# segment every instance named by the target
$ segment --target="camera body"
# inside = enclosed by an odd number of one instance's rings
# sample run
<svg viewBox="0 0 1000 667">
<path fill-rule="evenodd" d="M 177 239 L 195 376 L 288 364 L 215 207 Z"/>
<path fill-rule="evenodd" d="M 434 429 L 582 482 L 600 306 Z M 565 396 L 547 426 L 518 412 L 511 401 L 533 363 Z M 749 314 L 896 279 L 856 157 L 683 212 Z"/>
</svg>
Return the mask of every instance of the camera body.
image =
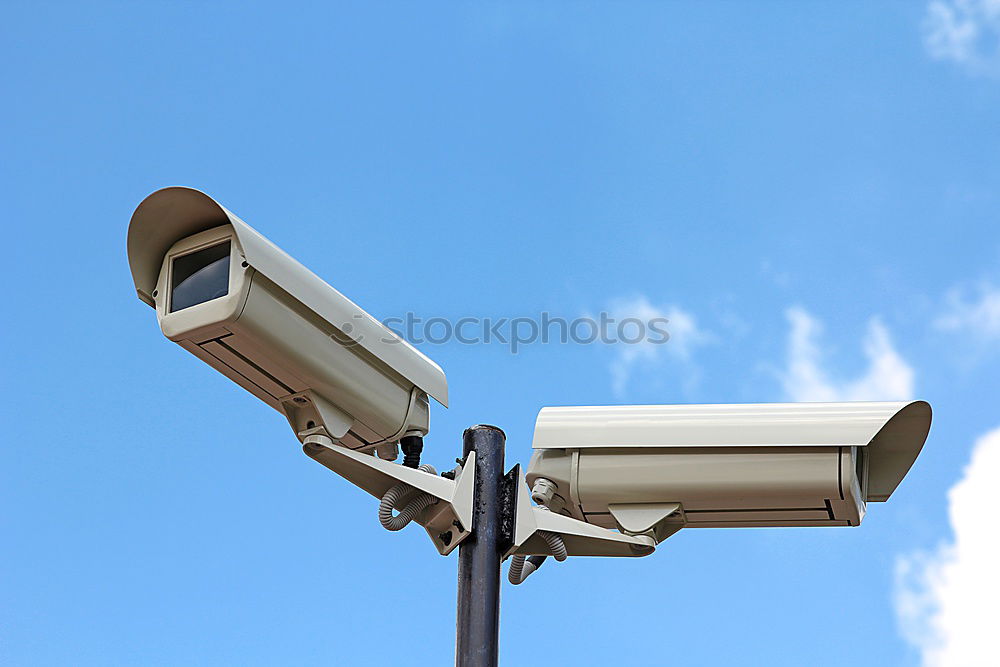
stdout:
<svg viewBox="0 0 1000 667">
<path fill-rule="evenodd" d="M 429 427 L 429 396 L 447 406 L 447 384 L 443 371 L 433 362 L 203 192 L 187 188 L 172 187 L 152 193 L 137 208 L 128 227 L 128 259 L 139 298 L 154 308 L 163 334 L 283 414 L 301 440 L 320 433 L 351 449 L 371 450 L 397 442 L 403 435 L 425 435 Z"/>
<path fill-rule="evenodd" d="M 912 465 L 930 431 L 931 407 L 924 401 L 888 403 L 833 403 L 568 407 L 542 408 L 535 425 L 532 458 L 525 478 L 531 487 L 548 488 L 550 509 L 602 527 L 637 533 L 655 529 L 658 541 L 681 527 L 804 526 L 858 526 L 864 518 L 868 502 L 886 501 Z"/>
</svg>

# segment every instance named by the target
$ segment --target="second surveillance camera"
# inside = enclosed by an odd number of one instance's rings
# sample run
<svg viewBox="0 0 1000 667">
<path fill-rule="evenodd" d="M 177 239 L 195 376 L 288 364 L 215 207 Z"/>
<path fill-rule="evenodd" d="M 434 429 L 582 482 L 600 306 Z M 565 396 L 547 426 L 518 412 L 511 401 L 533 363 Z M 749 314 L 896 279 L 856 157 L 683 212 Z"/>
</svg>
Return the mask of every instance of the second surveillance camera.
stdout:
<svg viewBox="0 0 1000 667">
<path fill-rule="evenodd" d="M 429 428 L 429 396 L 447 406 L 447 385 L 444 373 L 437 365 L 207 195 L 191 188 L 173 187 L 154 192 L 137 207 L 129 226 L 127 253 L 138 297 L 154 308 L 163 334 L 286 416 L 300 439 L 320 433 L 352 449 L 390 451 L 403 436 L 424 436 Z"/>
<path fill-rule="evenodd" d="M 682 527 L 801 526 L 857 526 L 863 520 L 868 502 L 887 500 L 913 464 L 927 436 L 931 419 L 930 405 L 922 401 L 896 403 L 827 403 L 572 407 L 544 407 L 536 422 L 532 458 L 525 478 L 552 510 L 600 526 L 638 535 L 651 530 L 659 541 Z"/>
</svg>

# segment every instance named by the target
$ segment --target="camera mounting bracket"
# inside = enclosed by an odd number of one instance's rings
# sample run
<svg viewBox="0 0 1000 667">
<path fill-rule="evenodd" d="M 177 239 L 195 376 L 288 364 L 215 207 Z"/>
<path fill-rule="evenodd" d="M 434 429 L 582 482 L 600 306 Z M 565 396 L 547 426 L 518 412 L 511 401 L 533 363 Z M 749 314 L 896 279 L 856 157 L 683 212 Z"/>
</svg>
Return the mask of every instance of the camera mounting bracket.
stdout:
<svg viewBox="0 0 1000 667">
<path fill-rule="evenodd" d="M 441 555 L 447 555 L 470 535 L 473 522 L 473 498 L 475 470 L 474 462 L 475 452 L 471 453 L 453 480 L 388 461 L 335 444 L 330 438 L 322 434 L 312 434 L 305 437 L 303 448 L 305 454 L 377 498 L 382 498 L 390 488 L 401 482 L 434 497 L 438 501 L 423 509 L 413 520 L 422 525 Z"/>
<path fill-rule="evenodd" d="M 655 550 L 656 541 L 648 535 L 630 535 L 603 528 L 574 518 L 532 506 L 528 493 L 517 492 L 516 502 L 516 517 L 514 529 L 514 545 L 505 553 L 505 557 L 513 555 L 548 555 L 550 551 L 547 543 L 538 532 L 545 531 L 560 535 L 570 556 L 638 557 L 650 554 Z M 523 472 L 518 468 L 517 490 L 528 489 Z"/>
</svg>

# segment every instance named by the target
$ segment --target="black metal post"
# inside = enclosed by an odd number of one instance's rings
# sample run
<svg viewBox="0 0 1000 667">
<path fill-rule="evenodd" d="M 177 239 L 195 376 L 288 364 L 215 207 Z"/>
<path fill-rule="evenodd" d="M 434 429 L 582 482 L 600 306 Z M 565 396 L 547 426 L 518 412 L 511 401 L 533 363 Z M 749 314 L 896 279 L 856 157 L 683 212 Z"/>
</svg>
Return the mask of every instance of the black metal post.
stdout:
<svg viewBox="0 0 1000 667">
<path fill-rule="evenodd" d="M 498 663 L 500 582 L 500 569 L 503 546 L 502 528 L 504 500 L 504 457 L 505 435 L 501 429 L 487 425 L 477 425 L 466 430 L 463 435 L 463 455 L 475 450 L 475 483 L 472 533 L 459 547 L 458 592 L 456 653 L 456 667 L 496 667 Z"/>
</svg>

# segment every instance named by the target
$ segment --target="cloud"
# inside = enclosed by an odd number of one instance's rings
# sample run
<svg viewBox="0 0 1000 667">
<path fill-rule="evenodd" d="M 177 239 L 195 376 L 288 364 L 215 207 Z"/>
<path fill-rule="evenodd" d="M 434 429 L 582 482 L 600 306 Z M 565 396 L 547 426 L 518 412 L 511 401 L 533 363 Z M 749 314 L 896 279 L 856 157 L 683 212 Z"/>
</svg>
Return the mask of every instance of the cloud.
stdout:
<svg viewBox="0 0 1000 667">
<path fill-rule="evenodd" d="M 972 299 L 968 298 L 965 291 L 956 289 L 948 294 L 946 311 L 933 323 L 937 328 L 946 331 L 964 333 L 982 341 L 1000 340 L 1000 289 L 984 283 L 978 288 L 978 292 Z"/>
<path fill-rule="evenodd" d="M 971 459 L 961 479 L 948 493 L 949 514 L 954 540 L 941 545 L 932 553 L 914 553 L 897 559 L 896 609 L 904 636 L 920 651 L 925 667 L 968 667 L 1000 664 L 1000 644 L 996 640 L 996 608 L 1000 594 L 1000 538 L 995 528 L 996 483 L 1000 475 L 1000 427 L 982 436 L 975 444 Z"/>
<path fill-rule="evenodd" d="M 686 368 L 687 385 L 696 380 L 696 370 L 692 357 L 692 350 L 710 341 L 712 336 L 701 328 L 692 314 L 674 305 L 654 306 L 646 296 L 641 296 L 613 301 L 608 313 L 619 322 L 627 318 L 635 318 L 645 322 L 658 318 L 667 319 L 666 329 L 669 333 L 669 340 L 663 344 L 646 340 L 629 344 L 619 342 L 616 346 L 616 356 L 611 365 L 612 388 L 616 396 L 621 397 L 625 395 L 628 383 L 637 367 L 657 364 L 668 358 L 683 364 Z"/>
<path fill-rule="evenodd" d="M 863 343 L 863 349 L 868 361 L 868 368 L 859 378 L 844 380 L 833 380 L 823 366 L 823 354 L 818 345 L 822 332 L 822 324 L 802 308 L 794 307 L 786 312 L 790 327 L 786 370 L 781 374 L 784 391 L 791 400 L 827 402 L 861 400 L 906 400 L 912 397 L 914 390 L 914 371 L 894 348 L 887 328 L 875 317 L 870 322 Z"/>
<path fill-rule="evenodd" d="M 934 0 L 928 4 L 924 22 L 924 43 L 930 55 L 936 59 L 953 62 L 962 66 L 972 73 L 993 75 L 1000 74 L 1000 0 Z"/>
</svg>

